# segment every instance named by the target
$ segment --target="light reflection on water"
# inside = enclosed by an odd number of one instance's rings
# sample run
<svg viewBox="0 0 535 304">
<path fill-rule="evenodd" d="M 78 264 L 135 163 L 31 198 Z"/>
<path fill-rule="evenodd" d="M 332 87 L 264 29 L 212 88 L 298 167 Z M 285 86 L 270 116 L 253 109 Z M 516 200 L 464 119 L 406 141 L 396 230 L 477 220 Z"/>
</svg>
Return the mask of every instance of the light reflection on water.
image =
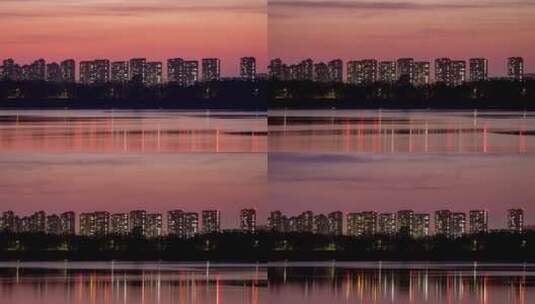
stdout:
<svg viewBox="0 0 535 304">
<path fill-rule="evenodd" d="M 293 303 L 447 303 L 531 303 L 535 298 L 535 265 L 461 263 L 457 264 L 397 263 L 372 262 L 368 263 L 274 263 L 255 265 L 226 264 L 120 263 L 103 262 L 99 263 L 13 263 L 0 263 L 0 294 L 3 303 L 175 303 L 275 303 L 280 304 Z"/>
<path fill-rule="evenodd" d="M 283 152 L 313 151 L 318 152 L 356 152 L 389 153 L 403 152 L 418 153 L 442 152 L 453 153 L 531 153 L 535 148 L 535 114 L 528 112 L 488 112 L 466 111 L 392 111 L 376 110 L 372 111 L 352 110 L 274 110 L 270 110 L 268 119 L 269 129 L 269 150 Z"/>
<path fill-rule="evenodd" d="M 266 116 L 264 112 L 164 111 L 115 111 L 93 110 L 51 110 L 41 111 L 33 110 L 7 111 L 1 110 L 0 115 L 0 152 L 26 151 L 39 152 L 265 152 L 267 143 L 266 134 Z"/>
</svg>

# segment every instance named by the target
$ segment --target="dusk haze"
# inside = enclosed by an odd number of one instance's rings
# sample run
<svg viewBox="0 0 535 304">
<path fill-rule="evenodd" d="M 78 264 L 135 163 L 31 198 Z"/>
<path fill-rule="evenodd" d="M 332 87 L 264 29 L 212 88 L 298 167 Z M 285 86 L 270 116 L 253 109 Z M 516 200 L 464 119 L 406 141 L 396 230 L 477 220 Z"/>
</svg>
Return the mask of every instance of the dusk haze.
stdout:
<svg viewBox="0 0 535 304">
<path fill-rule="evenodd" d="M 1 0 L 0 5 L 0 28 L 5 29 L 0 35 L 0 58 L 11 57 L 27 64 L 40 57 L 50 61 L 59 61 L 71 57 L 78 61 L 105 58 L 112 60 L 125 60 L 136 57 L 146 57 L 150 60 L 164 60 L 175 57 L 196 59 L 218 57 L 222 59 L 222 74 L 229 76 L 237 76 L 239 71 L 236 67 L 240 57 L 254 55 L 264 68 L 267 64 L 267 25 L 266 2 L 262 0 L 222 0 L 218 1 L 208 0 L 76 0 L 72 1 L 58 0 L 30 0 L 26 1 L 10 0 Z"/>
<path fill-rule="evenodd" d="M 523 304 L 535 302 L 535 0 L 0 0 L 0 304 Z"/>
<path fill-rule="evenodd" d="M 328 60 L 336 58 L 347 60 L 373 58 L 381 60 L 393 60 L 397 58 L 412 57 L 418 60 L 433 60 L 440 57 L 449 57 L 463 59 L 474 57 L 487 57 L 491 67 L 489 73 L 494 76 L 505 76 L 505 59 L 509 56 L 523 56 L 530 66 L 535 65 L 535 56 L 533 50 L 535 43 L 533 32 L 535 25 L 535 2 L 529 0 L 515 1 L 499 0 L 495 1 L 463 0 L 410 0 L 406 1 L 390 0 L 377 1 L 343 0 L 322 1 L 314 0 L 270 0 L 268 26 L 269 54 L 271 58 L 279 57 L 288 61 L 295 61 L 309 57 L 318 60 Z"/>
</svg>

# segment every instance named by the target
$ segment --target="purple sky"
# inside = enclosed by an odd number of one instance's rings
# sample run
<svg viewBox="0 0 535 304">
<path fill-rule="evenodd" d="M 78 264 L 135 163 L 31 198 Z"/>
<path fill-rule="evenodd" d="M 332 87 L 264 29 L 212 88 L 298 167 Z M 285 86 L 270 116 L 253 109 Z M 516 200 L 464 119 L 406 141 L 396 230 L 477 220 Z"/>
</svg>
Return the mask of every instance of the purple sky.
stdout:
<svg viewBox="0 0 535 304">
<path fill-rule="evenodd" d="M 270 57 L 280 57 L 287 61 L 296 61 L 308 56 L 316 60 L 326 60 L 334 58 L 350 59 L 375 58 L 382 60 L 390 60 L 401 57 L 413 57 L 418 60 L 430 60 L 444 56 L 460 59 L 483 56 L 490 60 L 490 75 L 505 75 L 505 58 L 512 56 L 523 56 L 526 61 L 526 71 L 531 72 L 535 71 L 535 56 L 533 50 L 535 46 L 535 1 L 529 0 L 512 1 L 500 0 L 394 0 L 371 1 L 350 0 L 271 0 L 269 7 L 268 29 L 269 53 Z"/>
<path fill-rule="evenodd" d="M 523 56 L 526 60 L 526 72 L 534 72 L 535 22 L 535 0 L 393 0 L 371 1 L 347 0 L 183 0 L 0 0 L 0 58 L 12 57 L 24 64 L 40 56 L 52 62 L 73 56 L 77 60 L 107 57 L 115 61 L 143 55 L 151 60 L 164 60 L 171 57 L 197 58 L 217 56 L 223 59 L 223 75 L 237 75 L 239 58 L 248 55 L 257 57 L 259 70 L 264 71 L 269 57 L 280 57 L 287 61 L 296 61 L 309 56 L 318 61 L 341 57 L 345 60 L 374 57 L 378 59 L 392 59 L 409 56 L 419 60 L 432 60 L 437 57 L 447 56 L 459 59 L 480 56 L 490 58 L 490 75 L 504 75 L 506 57 Z"/>
</svg>

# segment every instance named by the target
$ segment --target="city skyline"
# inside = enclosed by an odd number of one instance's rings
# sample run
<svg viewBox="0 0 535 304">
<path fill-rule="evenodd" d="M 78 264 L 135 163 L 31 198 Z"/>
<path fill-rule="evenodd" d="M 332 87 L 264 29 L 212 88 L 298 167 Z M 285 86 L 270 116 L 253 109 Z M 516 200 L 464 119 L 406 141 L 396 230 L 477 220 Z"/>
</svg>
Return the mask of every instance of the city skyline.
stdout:
<svg viewBox="0 0 535 304">
<path fill-rule="evenodd" d="M 376 234 L 394 235 L 398 234 L 419 238 L 436 235 L 443 235 L 454 239 L 465 235 L 507 230 L 519 233 L 529 230 L 535 230 L 535 226 L 530 225 L 525 219 L 524 210 L 519 208 L 507 209 L 504 224 L 498 227 L 489 226 L 487 209 L 474 209 L 467 212 L 457 210 L 443 209 L 437 210 L 432 213 L 423 213 L 409 209 L 379 212 L 374 210 L 364 211 L 333 211 L 326 213 L 315 213 L 309 210 L 296 215 L 288 215 L 278 210 L 270 211 L 267 219 L 258 222 L 256 209 L 246 208 L 239 211 L 239 225 L 225 228 L 221 227 L 221 210 L 215 209 L 204 210 L 197 212 L 189 210 L 175 209 L 160 213 L 142 209 L 113 213 L 106 211 L 81 212 L 67 211 L 57 214 L 49 214 L 42 210 L 23 216 L 9 210 L 0 213 L 0 231 L 19 232 L 43 232 L 49 234 L 79 235 L 84 236 L 125 235 L 138 233 L 148 238 L 153 238 L 168 235 L 174 235 L 181 238 L 191 238 L 199 234 L 221 233 L 227 231 L 239 231 L 247 233 L 254 233 L 260 231 L 270 231 L 283 233 L 302 232 L 329 235 L 345 235 L 357 237 L 372 236 Z"/>
<path fill-rule="evenodd" d="M 251 1 L 233 0 L 215 1 L 211 0 L 174 2 L 167 0 L 129 2 L 122 0 L 111 3 L 101 0 L 64 2 L 60 0 L 24 1 L 7 0 L 0 3 L 2 13 L 1 26 L 12 29 L 0 34 L 3 46 L 0 50 L 0 58 L 12 57 L 25 64 L 40 56 L 49 61 L 59 61 L 63 58 L 72 57 L 77 61 L 108 57 L 112 62 L 151 54 L 151 60 L 162 62 L 178 55 L 188 58 L 219 57 L 223 58 L 222 75 L 239 76 L 239 70 L 232 63 L 247 55 L 255 56 L 259 62 L 259 71 L 264 73 L 268 58 L 281 58 L 286 61 L 295 61 L 301 58 L 310 57 L 317 61 L 326 61 L 330 58 L 339 58 L 347 62 L 355 58 L 370 58 L 377 57 L 392 60 L 397 57 L 414 57 L 422 61 L 432 61 L 434 57 L 450 56 L 454 58 L 486 57 L 490 64 L 489 75 L 493 77 L 506 74 L 503 57 L 512 56 L 523 56 L 528 66 L 533 66 L 535 60 L 531 50 L 535 42 L 530 30 L 534 25 L 531 17 L 535 9 L 535 5 L 527 0 L 511 3 L 502 0 L 490 2 L 436 0 L 432 1 L 413 0 L 405 2 L 389 0 L 372 3 L 353 0 L 341 1 L 292 0 L 257 0 Z M 72 26 L 66 27 L 62 24 L 71 24 L 74 17 L 78 21 Z M 456 21 L 452 28 L 450 20 Z M 175 28 L 184 29 L 178 33 Z"/>
<path fill-rule="evenodd" d="M 78 82 L 84 84 L 137 81 L 150 86 L 173 82 L 184 87 L 191 86 L 199 82 L 207 82 L 225 79 L 240 79 L 250 81 L 261 79 L 292 80 L 307 80 L 319 82 L 342 82 L 359 85 L 368 85 L 377 82 L 391 83 L 399 82 L 416 86 L 423 86 L 435 83 L 443 83 L 449 86 L 459 86 L 465 83 L 505 78 L 517 80 L 534 79 L 535 73 L 527 73 L 524 57 L 507 57 L 506 62 L 506 74 L 499 77 L 489 76 L 489 62 L 487 58 L 479 57 L 464 59 L 453 59 L 449 57 L 435 58 L 433 62 L 418 60 L 410 57 L 387 61 L 373 58 L 367 59 L 355 59 L 345 62 L 340 59 L 333 59 L 326 62 L 317 62 L 309 58 L 293 63 L 285 63 L 279 58 L 271 59 L 265 73 L 259 73 L 256 57 L 246 56 L 240 58 L 238 63 L 239 75 L 232 78 L 221 74 L 222 61 L 219 57 L 197 59 L 169 58 L 164 62 L 152 61 L 142 57 L 119 61 L 114 61 L 104 58 L 77 62 L 73 59 L 64 59 L 59 62 L 48 62 L 42 58 L 34 60 L 29 64 L 22 64 L 10 58 L 1 61 L 0 70 L 0 79 L 17 80 L 44 80 L 54 82 Z"/>
<path fill-rule="evenodd" d="M 47 0 L 43 1 L 16 1 L 8 0 L 0 2 L 0 26 L 5 29 L 11 29 L 0 34 L 0 58 L 12 57 L 25 64 L 40 56 L 49 61 L 60 61 L 65 58 L 74 58 L 77 62 L 93 58 L 108 58 L 112 61 L 120 61 L 129 58 L 142 57 L 142 54 L 150 54 L 151 60 L 160 61 L 180 55 L 186 58 L 205 57 L 220 57 L 224 61 L 221 67 L 223 75 L 238 76 L 240 71 L 231 63 L 247 55 L 256 56 L 263 68 L 267 54 L 267 18 L 265 0 L 244 1 L 240 0 L 226 0 L 218 1 L 208 0 L 196 1 L 144 0 L 132 1 L 120 0 L 111 2 L 102 0 L 78 1 Z"/>
<path fill-rule="evenodd" d="M 532 34 L 535 23 L 532 17 L 535 13 L 535 3 L 528 1 L 519 1 L 512 3 L 508 1 L 440 0 L 412 0 L 408 1 L 388 0 L 376 2 L 353 0 L 320 1 L 316 0 L 270 0 L 269 5 L 268 45 L 270 58 L 279 57 L 286 61 L 297 61 L 301 58 L 309 57 L 319 61 L 326 61 L 330 58 L 339 58 L 345 61 L 355 58 L 370 58 L 377 57 L 392 60 L 398 57 L 413 57 L 423 61 L 431 61 L 436 57 L 468 58 L 473 57 L 484 57 L 489 59 L 490 66 L 489 75 L 493 77 L 505 74 L 504 58 L 511 54 L 524 55 L 527 65 L 532 65 L 535 60 L 532 54 L 535 39 Z"/>
</svg>

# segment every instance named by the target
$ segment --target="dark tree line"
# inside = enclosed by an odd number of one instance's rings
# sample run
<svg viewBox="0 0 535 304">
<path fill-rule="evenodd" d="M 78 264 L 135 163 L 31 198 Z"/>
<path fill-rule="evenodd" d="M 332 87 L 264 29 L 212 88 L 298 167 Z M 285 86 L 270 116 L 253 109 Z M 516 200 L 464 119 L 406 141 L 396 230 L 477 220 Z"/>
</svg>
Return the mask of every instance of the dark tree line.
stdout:
<svg viewBox="0 0 535 304">
<path fill-rule="evenodd" d="M 77 83 L 62 83 L 38 81 L 0 81 L 0 107 L 30 107 L 45 108 L 49 107 L 96 108 L 231 108 L 266 109 L 265 83 L 234 80 L 216 81 L 208 83 L 201 83 L 188 87 L 182 87 L 175 83 L 156 86 L 146 86 L 136 81 L 125 83 L 110 83 L 86 85 Z"/>
<path fill-rule="evenodd" d="M 156 86 L 146 86 L 138 81 L 87 85 L 75 83 L 58 83 L 38 81 L 0 81 L 0 107 L 30 107 L 45 108 L 50 107 L 91 108 L 238 108 L 247 109 L 286 108 L 389 108 L 486 109 L 494 108 L 523 110 L 535 109 L 535 80 L 513 81 L 503 79 L 469 83 L 454 88 L 441 84 L 417 87 L 401 82 L 393 84 L 377 83 L 366 85 L 356 85 L 344 83 L 327 83 L 307 81 L 271 81 L 261 80 L 253 82 L 234 80 L 216 81 L 208 83 L 201 83 L 188 87 L 181 87 L 174 83 Z"/>
<path fill-rule="evenodd" d="M 403 83 L 388 84 L 379 82 L 367 85 L 357 85 L 342 83 L 324 83 L 308 81 L 271 81 L 269 93 L 270 99 L 269 106 L 277 108 L 324 108 L 328 107 L 351 108 L 432 108 L 442 109 L 491 108 L 514 109 L 535 109 L 535 80 L 519 81 L 512 81 L 503 79 L 469 83 L 456 87 L 452 87 L 440 84 L 417 87 Z"/>
<path fill-rule="evenodd" d="M 332 236 L 307 233 L 291 233 L 285 234 L 270 232 L 262 232 L 254 234 L 231 232 L 218 234 L 202 235 L 189 239 L 182 239 L 171 236 L 152 239 L 146 239 L 137 234 L 129 236 L 112 236 L 92 237 L 47 235 L 38 233 L 0 234 L 0 259 L 56 260 L 60 259 L 83 260 L 104 260 L 115 259 L 138 260 L 210 260 L 233 261 L 317 260 L 428 260 L 432 261 L 449 260 L 507 261 L 515 262 L 535 261 L 535 232 L 528 232 L 520 234 L 505 232 L 495 232 L 486 234 L 470 235 L 454 239 L 438 236 L 416 239 L 400 235 L 396 236 L 378 235 L 367 237 Z"/>
</svg>

